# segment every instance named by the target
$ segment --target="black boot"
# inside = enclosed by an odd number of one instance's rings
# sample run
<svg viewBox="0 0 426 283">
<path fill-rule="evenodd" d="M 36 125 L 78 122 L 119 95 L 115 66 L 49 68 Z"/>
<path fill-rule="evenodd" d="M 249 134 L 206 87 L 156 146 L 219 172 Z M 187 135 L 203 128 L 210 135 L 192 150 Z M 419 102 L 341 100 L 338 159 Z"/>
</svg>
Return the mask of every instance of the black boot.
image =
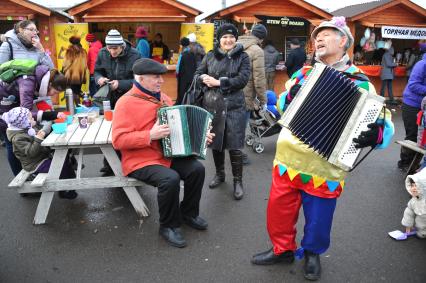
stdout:
<svg viewBox="0 0 426 283">
<path fill-rule="evenodd" d="M 294 260 L 294 252 L 292 251 L 286 251 L 283 253 L 279 255 L 275 255 L 272 248 L 268 250 L 257 254 L 252 257 L 251 262 L 256 265 L 270 265 L 283 262 L 284 263 L 292 263 Z"/>
<path fill-rule="evenodd" d="M 229 150 L 231 162 L 233 176 L 234 184 L 234 191 L 233 195 L 236 200 L 240 200 L 242 199 L 244 194 L 243 190 L 242 177 L 243 166 L 242 161 L 243 157 L 242 156 L 242 152 L 239 150 Z"/>
<path fill-rule="evenodd" d="M 222 151 L 212 150 L 213 156 L 214 161 L 216 170 L 216 174 L 211 182 L 210 181 L 209 188 L 211 188 L 211 189 L 215 188 L 225 181 L 224 158 L 225 160 L 225 151 Z"/>
<path fill-rule="evenodd" d="M 316 254 L 305 250 L 305 257 L 304 272 L 304 276 L 307 280 L 314 281 L 320 279 L 321 273 L 321 269 L 320 258 L 319 254 Z"/>
</svg>

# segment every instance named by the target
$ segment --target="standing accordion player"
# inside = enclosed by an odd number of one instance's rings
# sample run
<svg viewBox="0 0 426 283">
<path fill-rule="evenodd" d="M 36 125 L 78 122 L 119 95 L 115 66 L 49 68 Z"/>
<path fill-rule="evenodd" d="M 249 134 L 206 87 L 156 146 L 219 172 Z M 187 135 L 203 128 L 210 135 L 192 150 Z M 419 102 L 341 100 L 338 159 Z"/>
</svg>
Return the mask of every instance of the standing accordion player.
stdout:
<svg viewBox="0 0 426 283">
<path fill-rule="evenodd" d="M 347 76 L 332 68 L 317 62 L 299 91 L 279 122 L 282 126 L 286 127 L 305 144 L 314 150 L 329 162 L 346 171 L 350 171 L 353 167 L 361 150 L 356 148 L 353 139 L 358 137 L 361 132 L 368 129 L 367 125 L 376 121 L 384 107 L 384 98 L 370 93 L 354 84 Z"/>
<path fill-rule="evenodd" d="M 165 157 L 181 157 L 194 155 L 204 160 L 207 152 L 207 140 L 206 136 L 211 128 L 213 116 L 207 111 L 200 107 L 189 105 L 177 105 L 179 106 L 164 107 L 160 108 L 158 112 L 159 124 L 168 124 L 170 128 L 170 135 L 162 139 L 163 153 Z"/>
</svg>

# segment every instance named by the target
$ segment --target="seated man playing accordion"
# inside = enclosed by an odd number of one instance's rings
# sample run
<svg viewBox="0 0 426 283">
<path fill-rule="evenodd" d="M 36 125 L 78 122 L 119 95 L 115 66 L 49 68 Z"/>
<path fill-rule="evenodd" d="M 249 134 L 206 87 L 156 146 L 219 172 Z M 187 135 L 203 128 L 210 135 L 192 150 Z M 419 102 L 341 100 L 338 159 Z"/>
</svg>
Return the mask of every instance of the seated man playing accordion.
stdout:
<svg viewBox="0 0 426 283">
<path fill-rule="evenodd" d="M 157 197 L 160 217 L 160 234 L 170 245 L 181 248 L 186 247 L 186 242 L 182 234 L 180 227 L 183 222 L 197 230 L 206 230 L 208 225 L 206 221 L 199 216 L 199 204 L 205 176 L 205 167 L 193 156 L 169 159 L 165 158 L 159 141 L 170 134 L 170 127 L 166 124 L 160 125 L 157 118 L 157 112 L 160 107 L 172 105 L 172 100 L 165 94 L 161 92 L 161 86 L 164 81 L 161 75 L 167 72 L 166 66 L 151 59 L 144 58 L 136 60 L 133 66 L 134 80 L 132 89 L 119 99 L 116 105 L 112 125 L 112 140 L 114 148 L 121 151 L 123 174 L 138 179 L 158 188 L 158 193 Z M 179 203 L 180 184 L 181 178 L 184 182 L 184 199 Z M 207 137 L 207 143 L 211 142 L 214 135 L 209 133 Z"/>
<path fill-rule="evenodd" d="M 295 252 L 299 256 L 305 256 L 304 273 L 305 278 L 309 280 L 319 280 L 321 273 L 321 268 L 319 255 L 325 252 L 329 247 L 332 221 L 337 199 L 343 190 L 346 171 L 330 162 L 296 136 L 289 128 L 283 127 L 278 138 L 267 211 L 267 229 L 273 246 L 270 250 L 254 255 L 252 259 L 252 264 L 267 265 L 282 262 L 290 263 L 294 261 Z M 311 37 L 315 43 L 316 61 L 343 73 L 348 78 L 360 89 L 365 89 L 376 96 L 374 88 L 367 78 L 356 66 L 352 64 L 346 52 L 354 41 L 344 17 L 335 17 L 330 21 L 322 22 L 312 33 Z M 353 140 L 356 148 L 372 147 L 377 149 L 386 147 L 389 143 L 394 131 L 390 112 L 385 110 L 376 122 L 368 125 L 368 130 L 363 132 Z M 283 112 L 291 102 L 312 70 L 312 66 L 305 66 L 293 75 L 286 85 L 287 91 L 282 94 L 278 102 L 278 108 Z M 301 246 L 296 252 L 296 226 L 299 210 L 302 204 L 305 220 L 304 234 L 301 242 Z M 331 94 L 320 91 L 318 99 L 323 101 Z"/>
</svg>

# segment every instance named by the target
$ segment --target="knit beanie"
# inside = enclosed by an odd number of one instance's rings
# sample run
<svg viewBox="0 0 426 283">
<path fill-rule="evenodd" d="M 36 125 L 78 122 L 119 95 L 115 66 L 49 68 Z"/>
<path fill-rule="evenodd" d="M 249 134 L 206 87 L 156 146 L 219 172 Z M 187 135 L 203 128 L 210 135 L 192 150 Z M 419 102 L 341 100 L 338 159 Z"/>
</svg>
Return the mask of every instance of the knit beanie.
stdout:
<svg viewBox="0 0 426 283">
<path fill-rule="evenodd" d="M 28 116 L 32 114 L 31 113 L 27 108 L 21 107 L 17 107 L 13 108 L 8 112 L 3 113 L 2 118 L 7 124 L 9 128 L 16 129 L 28 129 L 27 133 L 31 136 L 35 136 L 35 131 L 32 127 L 28 118 Z"/>
<path fill-rule="evenodd" d="M 222 25 L 217 29 L 216 34 L 217 41 L 218 40 L 220 40 L 223 35 L 229 34 L 233 35 L 237 40 L 238 38 L 238 31 L 236 27 L 232 24 L 227 23 Z"/>
<path fill-rule="evenodd" d="M 251 30 L 251 34 L 256 37 L 260 39 L 263 39 L 267 37 L 267 30 L 265 26 L 261 24 L 257 24 L 253 26 Z"/>
<path fill-rule="evenodd" d="M 95 35 L 91 33 L 88 33 L 85 38 L 87 42 L 94 42 L 96 39 Z"/>
<path fill-rule="evenodd" d="M 105 39 L 105 41 L 106 45 L 111 46 L 117 46 L 124 45 L 124 41 L 122 36 L 121 36 L 120 32 L 114 29 L 113 29 L 109 31 Z"/>
<path fill-rule="evenodd" d="M 148 34 L 145 28 L 146 27 L 140 26 L 138 27 L 137 27 L 135 35 L 136 38 L 146 38 Z"/>
</svg>

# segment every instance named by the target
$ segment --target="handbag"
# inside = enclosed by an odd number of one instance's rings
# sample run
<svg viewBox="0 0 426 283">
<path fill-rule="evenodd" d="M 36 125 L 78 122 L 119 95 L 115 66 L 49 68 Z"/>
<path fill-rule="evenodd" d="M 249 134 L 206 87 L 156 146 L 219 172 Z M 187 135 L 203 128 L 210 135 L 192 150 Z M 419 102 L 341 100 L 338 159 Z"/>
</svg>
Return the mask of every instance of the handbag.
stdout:
<svg viewBox="0 0 426 283">
<path fill-rule="evenodd" d="M 197 74 L 196 76 L 194 76 L 193 80 L 188 90 L 186 91 L 182 100 L 182 105 L 192 105 L 202 107 L 202 104 L 204 92 L 201 84 L 198 79 L 200 78 Z"/>
<path fill-rule="evenodd" d="M 110 101 L 111 96 L 110 91 L 111 93 L 110 85 L 108 84 L 106 84 L 101 87 L 100 87 L 98 91 L 93 95 L 92 102 L 93 105 L 99 107 L 102 111 L 103 109 L 103 101 Z"/>
</svg>

